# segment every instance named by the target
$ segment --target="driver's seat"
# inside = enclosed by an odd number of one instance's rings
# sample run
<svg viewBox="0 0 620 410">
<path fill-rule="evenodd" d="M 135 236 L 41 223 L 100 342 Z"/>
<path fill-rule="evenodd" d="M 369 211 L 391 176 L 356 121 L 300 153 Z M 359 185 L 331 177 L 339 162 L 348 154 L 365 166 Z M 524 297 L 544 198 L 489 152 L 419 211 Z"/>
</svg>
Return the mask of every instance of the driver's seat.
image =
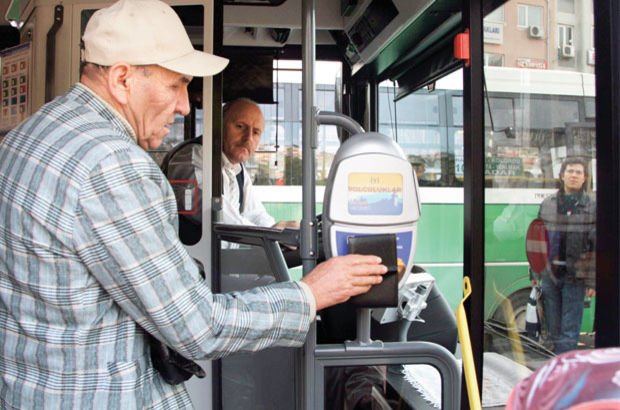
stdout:
<svg viewBox="0 0 620 410">
<path fill-rule="evenodd" d="M 202 184 L 201 177 L 196 174 L 195 161 L 196 155 L 201 155 L 202 143 L 202 136 L 183 141 L 168 152 L 163 159 L 160 166 L 163 172 L 167 177 L 174 191 L 177 202 L 177 210 L 179 218 L 179 236 L 184 245 L 193 245 L 199 242 L 202 235 Z"/>
</svg>

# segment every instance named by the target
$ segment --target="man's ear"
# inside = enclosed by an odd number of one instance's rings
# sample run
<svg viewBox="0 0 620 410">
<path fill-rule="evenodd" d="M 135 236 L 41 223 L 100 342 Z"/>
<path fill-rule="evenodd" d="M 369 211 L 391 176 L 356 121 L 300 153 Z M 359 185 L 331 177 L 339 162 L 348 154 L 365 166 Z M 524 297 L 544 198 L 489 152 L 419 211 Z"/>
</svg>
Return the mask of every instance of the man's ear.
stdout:
<svg viewBox="0 0 620 410">
<path fill-rule="evenodd" d="M 107 81 L 108 88 L 113 98 L 121 105 L 126 105 L 129 100 L 129 93 L 132 77 L 135 73 L 135 71 L 131 65 L 123 63 L 112 65 L 108 70 Z"/>
</svg>

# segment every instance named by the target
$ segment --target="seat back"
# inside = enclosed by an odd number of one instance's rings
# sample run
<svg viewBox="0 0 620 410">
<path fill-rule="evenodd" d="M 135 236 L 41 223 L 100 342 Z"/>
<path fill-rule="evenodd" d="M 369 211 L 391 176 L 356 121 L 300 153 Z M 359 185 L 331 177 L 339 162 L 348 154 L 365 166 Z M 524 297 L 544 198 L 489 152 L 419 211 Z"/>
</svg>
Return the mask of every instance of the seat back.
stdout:
<svg viewBox="0 0 620 410">
<path fill-rule="evenodd" d="M 161 166 L 162 171 L 167 177 L 173 189 L 177 203 L 177 210 L 179 217 L 179 236 L 184 245 L 194 245 L 200 240 L 202 232 L 202 185 L 201 176 L 196 171 L 196 163 L 202 164 L 201 156 L 202 136 L 184 141 L 176 146 L 168 152 L 162 161 Z"/>
</svg>

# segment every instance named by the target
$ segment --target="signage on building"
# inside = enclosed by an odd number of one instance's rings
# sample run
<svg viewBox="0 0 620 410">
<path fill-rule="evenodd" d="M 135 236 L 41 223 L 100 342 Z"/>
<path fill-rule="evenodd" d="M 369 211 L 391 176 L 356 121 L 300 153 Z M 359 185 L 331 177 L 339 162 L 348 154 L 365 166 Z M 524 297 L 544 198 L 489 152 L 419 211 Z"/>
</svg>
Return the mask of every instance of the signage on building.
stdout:
<svg viewBox="0 0 620 410">
<path fill-rule="evenodd" d="M 523 58 L 517 58 L 516 62 L 516 66 L 522 68 L 544 69 L 548 68 L 546 67 L 546 63 L 544 60 L 527 58 L 521 57 Z"/>
<path fill-rule="evenodd" d="M 523 162 L 522 158 L 508 157 L 487 157 L 485 160 L 485 176 L 522 176 L 524 171 Z M 455 156 L 455 172 L 457 176 L 464 176 L 464 156 Z"/>
<path fill-rule="evenodd" d="M 491 157 L 485 159 L 485 175 L 492 176 L 518 176 L 523 175 L 523 162 L 521 158 L 501 157 Z"/>
<path fill-rule="evenodd" d="M 483 39 L 485 43 L 502 44 L 503 42 L 503 23 L 487 22 L 485 21 L 483 25 Z"/>
</svg>

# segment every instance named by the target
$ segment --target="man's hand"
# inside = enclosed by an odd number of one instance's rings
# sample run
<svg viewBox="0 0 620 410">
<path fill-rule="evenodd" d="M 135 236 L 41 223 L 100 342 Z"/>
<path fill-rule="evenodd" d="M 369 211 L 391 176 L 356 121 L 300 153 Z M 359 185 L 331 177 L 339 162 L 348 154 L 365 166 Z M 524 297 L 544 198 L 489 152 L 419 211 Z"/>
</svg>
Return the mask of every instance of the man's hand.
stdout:
<svg viewBox="0 0 620 410">
<path fill-rule="evenodd" d="M 300 229 L 300 225 L 299 221 L 289 220 L 291 221 L 280 221 L 275 224 L 271 227 L 281 229 L 289 228 L 290 229 Z"/>
<path fill-rule="evenodd" d="M 299 221 L 289 220 L 291 221 L 280 221 L 275 224 L 271 227 L 281 229 L 300 229 L 300 225 Z M 292 250 L 296 250 L 297 248 L 296 246 L 288 245 L 283 245 L 287 248 Z"/>
<path fill-rule="evenodd" d="M 365 293 L 374 285 L 381 283 L 383 274 L 387 273 L 387 267 L 382 265 L 379 257 L 371 255 L 348 255 L 337 257 L 333 257 L 318 265 L 307 275 L 301 280 L 308 285 L 311 289 L 316 301 L 316 309 L 320 310 L 327 307 L 344 302 L 353 296 Z"/>
</svg>

